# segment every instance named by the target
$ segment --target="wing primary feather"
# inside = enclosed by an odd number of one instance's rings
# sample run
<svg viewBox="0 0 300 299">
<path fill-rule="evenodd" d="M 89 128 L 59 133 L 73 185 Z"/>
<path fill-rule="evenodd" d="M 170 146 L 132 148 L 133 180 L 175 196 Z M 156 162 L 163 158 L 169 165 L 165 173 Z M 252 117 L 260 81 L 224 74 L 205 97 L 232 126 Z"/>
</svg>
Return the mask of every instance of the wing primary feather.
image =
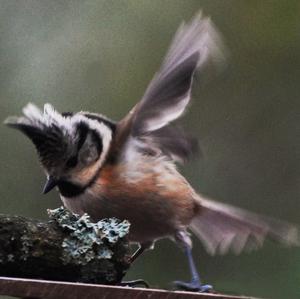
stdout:
<svg viewBox="0 0 300 299">
<path fill-rule="evenodd" d="M 272 240 L 288 246 L 300 246 L 300 239 L 299 228 L 291 224 L 265 216 L 258 215 L 230 205 L 202 198 L 198 200 L 201 207 L 199 215 L 195 217 L 191 224 L 190 228 L 202 242 L 206 249 L 211 254 L 224 254 L 231 250 L 235 253 L 238 254 L 245 250 L 251 251 L 260 248 L 267 237 Z"/>
<path fill-rule="evenodd" d="M 191 95 L 191 88 L 194 74 L 196 70 L 200 70 L 204 65 L 211 61 L 216 62 L 224 61 L 223 48 L 220 35 L 209 18 L 204 18 L 199 13 L 192 21 L 187 24 L 183 23 L 178 30 L 174 38 L 170 48 L 165 58 L 159 71 L 158 71 L 149 85 L 144 96 L 134 109 L 132 128 L 132 135 L 137 136 L 160 129 L 181 116 L 190 101 Z"/>
<path fill-rule="evenodd" d="M 170 124 L 184 114 L 191 98 L 191 91 L 194 75 L 196 71 L 202 71 L 205 65 L 212 62 L 215 65 L 219 66 L 225 61 L 224 48 L 221 37 L 210 19 L 203 17 L 200 12 L 190 22 L 181 24 L 166 55 L 161 67 L 150 83 L 141 101 L 135 105 L 131 111 L 117 124 L 114 147 L 117 157 L 121 150 L 122 146 L 133 141 L 145 142 L 145 147 L 150 146 L 155 150 L 152 152 L 160 152 L 177 162 L 185 162 L 196 153 L 200 151 L 195 138 L 192 138 L 175 127 Z"/>
</svg>

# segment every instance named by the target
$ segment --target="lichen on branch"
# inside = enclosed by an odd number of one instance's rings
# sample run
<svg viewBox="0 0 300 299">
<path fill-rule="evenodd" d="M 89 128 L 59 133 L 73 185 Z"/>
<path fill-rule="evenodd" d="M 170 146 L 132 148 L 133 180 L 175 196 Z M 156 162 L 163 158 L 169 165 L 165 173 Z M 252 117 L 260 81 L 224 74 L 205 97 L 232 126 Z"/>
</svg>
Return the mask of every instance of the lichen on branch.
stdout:
<svg viewBox="0 0 300 299">
<path fill-rule="evenodd" d="M 92 223 L 90 217 L 86 214 L 79 216 L 71 213 L 62 207 L 54 210 L 48 210 L 48 214 L 51 219 L 57 222 L 60 227 L 68 232 L 68 234 L 62 242 L 63 254 L 62 259 L 63 263 L 67 264 L 71 262 L 77 265 L 87 265 L 91 260 L 111 259 L 114 253 L 113 248 L 117 242 L 128 234 L 130 225 L 127 220 L 121 221 L 115 218 L 104 219 L 96 223 Z"/>
<path fill-rule="evenodd" d="M 126 237 L 129 231 L 130 225 L 128 221 L 121 221 L 114 218 L 104 219 L 96 223 L 92 223 L 89 216 L 85 214 L 81 216 L 75 215 L 62 207 L 48 212 L 51 221 L 43 222 L 18 216 L 12 216 L 0 215 L 0 275 L 17 277 L 38 278 L 95 283 L 115 284 L 121 280 L 129 266 L 128 255 L 129 246 Z"/>
</svg>

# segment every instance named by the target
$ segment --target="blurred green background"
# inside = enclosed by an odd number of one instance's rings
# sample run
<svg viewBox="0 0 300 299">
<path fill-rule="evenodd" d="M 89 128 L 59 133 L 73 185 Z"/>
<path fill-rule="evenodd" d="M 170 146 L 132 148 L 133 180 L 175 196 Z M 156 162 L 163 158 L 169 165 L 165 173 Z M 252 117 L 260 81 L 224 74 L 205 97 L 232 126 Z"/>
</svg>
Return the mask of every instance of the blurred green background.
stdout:
<svg viewBox="0 0 300 299">
<path fill-rule="evenodd" d="M 188 114 L 182 121 L 185 128 L 201 139 L 203 157 L 183 168 L 183 172 L 195 188 L 208 196 L 258 212 L 300 224 L 299 140 L 300 16 L 300 1 L 281 1 L 212 0 L 152 1 L 32 1 L 0 0 L 0 119 L 4 120 L 8 115 L 18 115 L 25 104 L 30 101 L 39 105 L 50 102 L 60 111 L 88 110 L 103 113 L 116 120 L 121 118 L 142 95 L 163 57 L 174 33 L 183 19 L 188 20 L 200 9 L 213 20 L 222 33 L 230 53 L 227 66 L 220 75 L 198 77 L 193 90 L 194 96 L 193 105 Z M 204 251 L 199 241 L 195 240 L 194 251 L 198 267 L 205 282 L 213 284 L 218 291 L 272 298 L 300 299 L 300 249 L 288 249 L 269 243 L 260 251 L 249 254 L 210 257 Z M 0 161 L 0 212 L 46 219 L 46 209 L 61 205 L 57 192 L 42 197 L 41 192 L 45 177 L 40 167 L 32 143 L 19 133 L 1 126 Z M 172 280 L 189 278 L 186 260 L 181 251 L 169 241 L 159 241 L 155 250 L 144 255 L 131 269 L 127 278 L 144 278 L 154 287 L 169 287 Z"/>
</svg>

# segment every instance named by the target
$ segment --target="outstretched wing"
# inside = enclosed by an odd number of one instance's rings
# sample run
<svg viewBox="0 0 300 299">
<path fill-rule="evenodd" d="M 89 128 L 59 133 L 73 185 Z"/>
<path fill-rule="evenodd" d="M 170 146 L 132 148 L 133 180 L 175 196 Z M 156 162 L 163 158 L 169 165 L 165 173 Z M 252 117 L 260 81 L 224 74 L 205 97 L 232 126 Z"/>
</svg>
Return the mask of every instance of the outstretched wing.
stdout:
<svg viewBox="0 0 300 299">
<path fill-rule="evenodd" d="M 190 228 L 194 233 L 202 242 L 209 254 L 225 254 L 231 250 L 237 254 L 245 250 L 249 251 L 260 248 L 267 237 L 272 240 L 288 246 L 300 246 L 300 234 L 299 227 L 292 224 L 250 212 L 230 205 L 199 197 L 199 214 L 195 216 L 190 226 Z"/>
<path fill-rule="evenodd" d="M 181 25 L 176 34 L 169 50 L 160 69 L 155 75 L 148 87 L 142 99 L 119 124 L 120 137 L 129 136 L 140 138 L 146 135 L 148 139 L 153 137 L 159 148 L 164 152 L 168 152 L 171 157 L 173 153 L 180 160 L 184 160 L 188 157 L 195 147 L 195 140 L 185 136 L 182 132 L 177 131 L 176 127 L 169 127 L 170 123 L 181 116 L 189 103 L 191 96 L 191 89 L 194 73 L 210 61 L 221 60 L 223 57 L 221 47 L 220 37 L 211 21 L 207 18 L 203 18 L 199 13 L 190 23 Z M 169 146 L 170 141 L 173 147 Z"/>
</svg>

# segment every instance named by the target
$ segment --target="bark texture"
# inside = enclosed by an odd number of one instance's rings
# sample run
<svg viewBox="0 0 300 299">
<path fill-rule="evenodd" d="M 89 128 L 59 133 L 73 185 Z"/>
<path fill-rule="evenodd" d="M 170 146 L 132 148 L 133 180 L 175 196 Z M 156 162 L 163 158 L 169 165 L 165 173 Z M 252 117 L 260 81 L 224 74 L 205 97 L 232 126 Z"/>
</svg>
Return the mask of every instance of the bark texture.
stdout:
<svg viewBox="0 0 300 299">
<path fill-rule="evenodd" d="M 31 278 L 77 282 L 109 284 L 115 284 L 121 281 L 129 266 L 128 257 L 129 246 L 126 238 L 129 228 L 129 224 L 126 220 L 122 222 L 116 219 L 105 219 L 93 224 L 86 214 L 81 217 L 72 214 L 63 208 L 49 211 L 50 221 L 40 221 L 18 216 L 0 215 L 0 276 Z"/>
</svg>

